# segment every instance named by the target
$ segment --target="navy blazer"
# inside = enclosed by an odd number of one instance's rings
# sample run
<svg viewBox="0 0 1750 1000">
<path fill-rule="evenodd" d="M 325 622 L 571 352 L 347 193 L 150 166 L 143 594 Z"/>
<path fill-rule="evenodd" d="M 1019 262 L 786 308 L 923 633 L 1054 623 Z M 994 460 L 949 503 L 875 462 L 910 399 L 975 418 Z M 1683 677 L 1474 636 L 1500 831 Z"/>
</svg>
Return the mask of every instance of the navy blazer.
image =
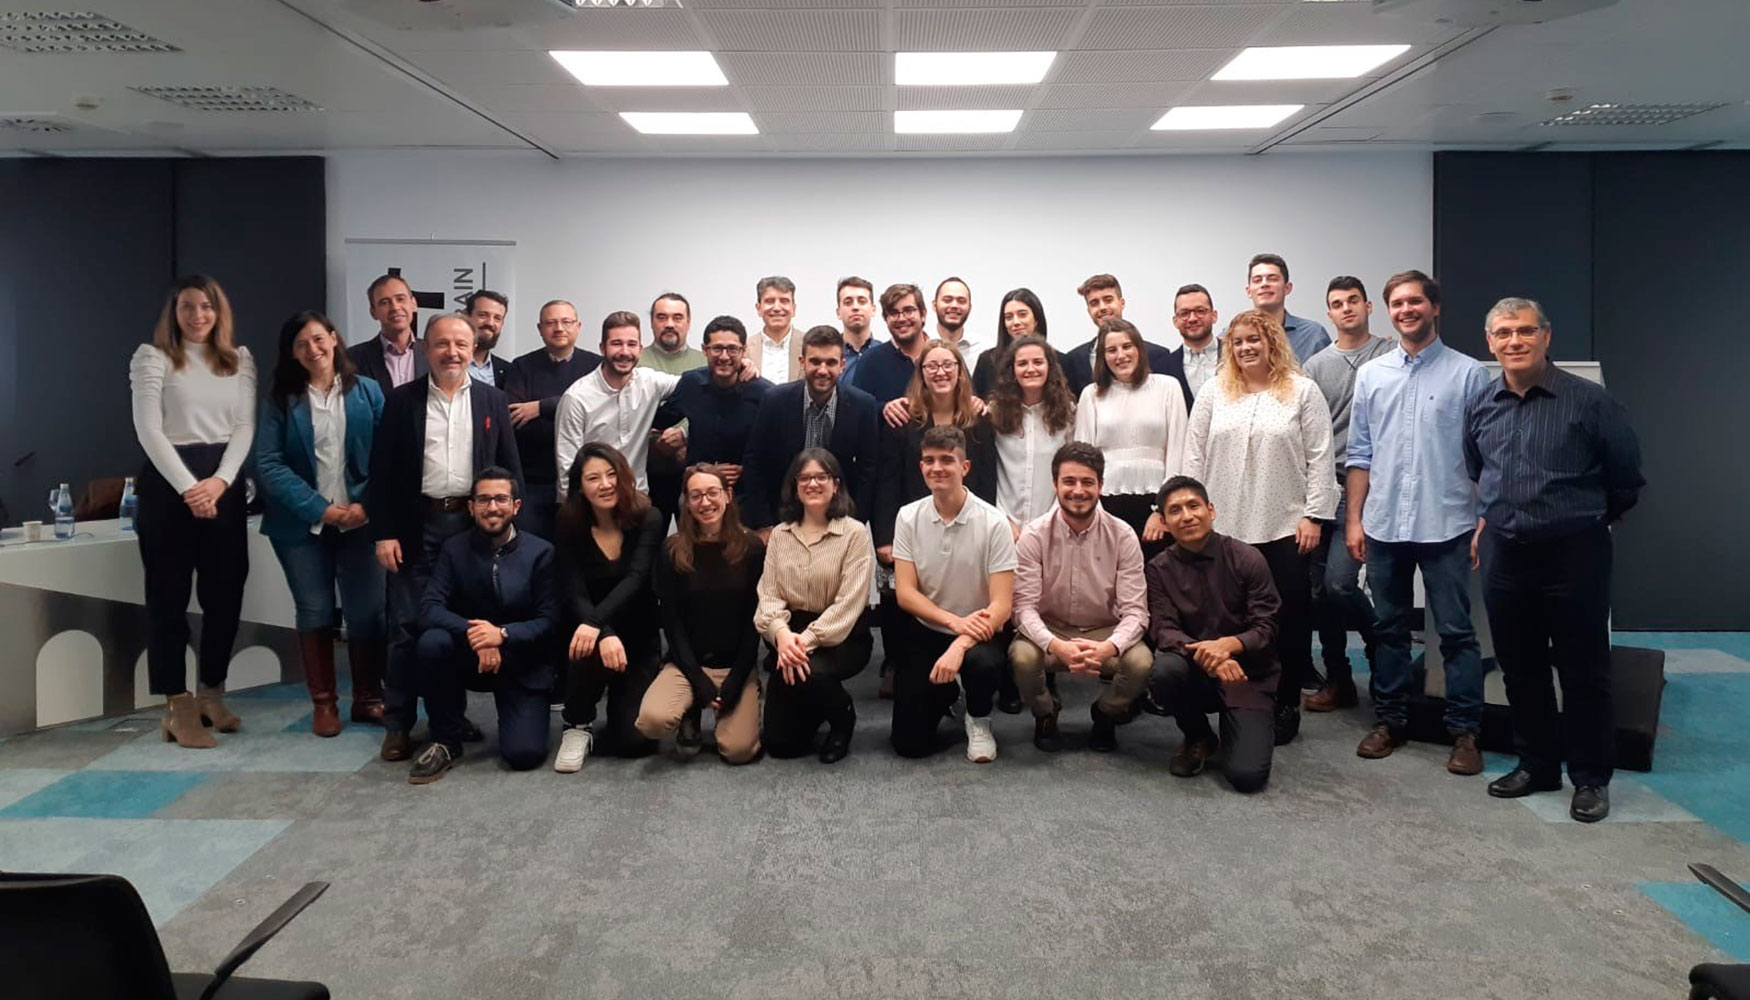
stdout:
<svg viewBox="0 0 1750 1000">
<path fill-rule="evenodd" d="M 476 528 L 447 539 L 439 552 L 421 600 L 419 622 L 421 629 L 442 629 L 466 644 L 469 619 L 482 619 L 505 629 L 504 668 L 524 687 L 541 690 L 550 686 L 553 657 L 559 635 L 560 606 L 553 547 L 546 541 L 521 531 L 495 553 L 487 536 Z"/>
<path fill-rule="evenodd" d="M 379 332 L 363 343 L 350 347 L 347 352 L 359 374 L 375 380 L 386 394 L 393 387 L 385 357 L 383 341 Z M 416 335 L 409 345 L 413 356 L 415 381 L 429 374 L 429 366 L 425 354 L 423 343 Z"/>
<path fill-rule="evenodd" d="M 1095 341 L 1091 340 L 1078 345 L 1061 355 L 1065 375 L 1073 396 L 1079 399 L 1082 389 L 1095 381 L 1090 357 Z M 1186 378 L 1181 360 L 1170 350 L 1144 340 L 1151 374 L 1169 375 L 1179 382 L 1188 412 L 1193 398 Z"/>
<path fill-rule="evenodd" d="M 252 451 L 252 460 L 265 507 L 260 532 L 270 538 L 292 541 L 309 535 L 311 527 L 320 523 L 330 501 L 317 491 L 314 432 L 308 393 L 298 393 L 283 410 L 273 398 L 262 400 Z M 365 502 L 370 475 L 370 462 L 375 432 L 384 410 L 384 395 L 375 380 L 358 376 L 344 395 L 345 417 L 344 472 L 349 502 Z"/>
<path fill-rule="evenodd" d="M 511 366 L 511 362 L 496 355 L 489 353 L 489 362 L 491 369 L 493 386 L 502 390 L 505 388 L 506 382 Z"/>
<path fill-rule="evenodd" d="M 736 491 L 744 523 L 756 529 L 776 524 L 783 480 L 789 466 L 804 444 L 804 396 L 808 380 L 800 379 L 777 386 L 765 393 L 748 438 L 741 479 Z M 874 515 L 876 481 L 879 474 L 880 405 L 868 394 L 839 380 L 837 387 L 838 398 L 829 449 L 840 463 L 844 477 L 842 488 L 850 492 L 857 518 L 866 522 Z"/>
<path fill-rule="evenodd" d="M 370 480 L 366 505 L 371 515 L 370 528 L 374 541 L 400 540 L 405 559 L 422 550 L 424 514 L 421 490 L 425 444 L 427 402 L 431 381 L 423 377 L 388 391 L 372 451 Z M 521 493 L 524 482 L 505 393 L 468 377 L 473 427 L 473 474 L 493 465 L 510 469 Z"/>
</svg>

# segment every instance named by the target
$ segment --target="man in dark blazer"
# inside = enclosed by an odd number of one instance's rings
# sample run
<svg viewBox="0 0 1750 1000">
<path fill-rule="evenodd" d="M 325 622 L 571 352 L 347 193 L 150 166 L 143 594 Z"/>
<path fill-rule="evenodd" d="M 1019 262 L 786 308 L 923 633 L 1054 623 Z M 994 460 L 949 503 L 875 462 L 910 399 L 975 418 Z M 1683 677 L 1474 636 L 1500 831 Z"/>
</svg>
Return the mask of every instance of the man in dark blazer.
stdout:
<svg viewBox="0 0 1750 1000">
<path fill-rule="evenodd" d="M 473 362 L 469 370 L 471 377 L 488 383 L 499 389 L 505 389 L 506 381 L 512 362 L 492 353 L 499 341 L 508 311 L 508 298 L 501 293 L 487 289 L 481 289 L 470 294 L 464 301 L 463 311 L 475 325 L 476 341 Z"/>
<path fill-rule="evenodd" d="M 1097 274 L 1084 281 L 1077 291 L 1082 296 L 1091 319 L 1097 327 L 1104 319 L 1122 319 L 1125 303 L 1118 280 L 1110 274 Z M 1093 355 L 1098 341 L 1098 335 L 1093 339 L 1063 352 L 1063 371 L 1072 393 L 1078 397 L 1084 388 L 1094 381 Z M 1178 380 L 1188 409 L 1192 401 L 1182 364 L 1169 349 L 1144 340 L 1150 373 L 1169 375 Z"/>
<path fill-rule="evenodd" d="M 424 352 L 416 342 L 415 327 L 417 321 L 415 297 L 408 283 L 397 274 L 386 274 L 372 282 L 367 293 L 371 317 L 381 324 L 378 336 L 348 348 L 348 354 L 359 374 L 375 380 L 384 392 L 427 375 L 430 366 Z"/>
<path fill-rule="evenodd" d="M 418 647 L 420 683 L 430 718 L 431 742 L 414 761 L 408 782 L 421 785 L 439 779 L 461 756 L 466 724 L 464 711 L 468 689 L 494 693 L 500 756 L 512 770 L 530 770 L 545 761 L 549 730 L 549 696 L 560 639 L 560 600 L 552 545 L 533 535 L 519 532 L 512 524 L 520 506 L 519 488 L 508 468 L 488 467 L 478 473 L 469 500 L 472 528 L 448 540 L 439 551 L 422 602 Z"/>
<path fill-rule="evenodd" d="M 810 428 L 831 427 L 819 444 L 835 454 L 846 479 L 842 485 L 854 502 L 856 516 L 867 521 L 873 511 L 878 464 L 879 406 L 871 395 L 839 382 L 843 361 L 843 335 L 830 325 L 811 328 L 803 338 L 803 377 L 769 390 L 762 401 L 748 440 L 738 492 L 744 523 L 753 528 L 768 529 L 776 522 L 782 482 L 795 455 L 809 445 Z"/>
<path fill-rule="evenodd" d="M 374 442 L 367 507 L 378 559 L 389 572 L 388 601 L 391 636 L 385 691 L 383 760 L 404 760 L 411 754 L 408 736 L 416 716 L 415 657 L 420 603 L 433 561 L 444 541 L 470 527 L 467 500 L 478 471 L 497 465 L 512 471 L 521 493 L 522 471 L 505 394 L 468 376 L 474 337 L 471 323 L 462 313 L 433 316 L 426 326 L 425 349 L 430 375 L 388 391 Z M 428 442 L 428 425 L 435 419 L 445 427 Z"/>
</svg>

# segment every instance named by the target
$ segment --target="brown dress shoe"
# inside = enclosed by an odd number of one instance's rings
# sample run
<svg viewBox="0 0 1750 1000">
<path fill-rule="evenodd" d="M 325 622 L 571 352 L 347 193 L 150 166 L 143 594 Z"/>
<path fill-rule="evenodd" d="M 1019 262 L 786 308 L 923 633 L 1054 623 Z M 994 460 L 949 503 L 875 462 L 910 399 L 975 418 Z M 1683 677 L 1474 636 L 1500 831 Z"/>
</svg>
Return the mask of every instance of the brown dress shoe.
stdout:
<svg viewBox="0 0 1750 1000">
<path fill-rule="evenodd" d="M 185 748 L 213 748 L 219 745 L 211 733 L 202 725 L 199 708 L 195 696 L 185 691 L 179 694 L 169 696 L 161 729 L 165 742 L 174 742 Z"/>
<path fill-rule="evenodd" d="M 1304 699 L 1304 708 L 1311 712 L 1327 712 L 1358 706 L 1358 695 L 1353 680 L 1344 679 L 1333 683 L 1328 683 Z"/>
<path fill-rule="evenodd" d="M 1445 768 L 1451 773 L 1466 776 L 1479 774 L 1483 769 L 1483 759 L 1477 744 L 1477 736 L 1474 732 L 1454 733 L 1454 745 Z"/>
<path fill-rule="evenodd" d="M 390 762 L 407 761 L 411 756 L 411 746 L 408 734 L 403 732 L 391 730 L 386 733 L 379 752 L 380 759 Z"/>
<path fill-rule="evenodd" d="M 1186 740 L 1170 760 L 1170 774 L 1181 777 L 1190 777 L 1198 775 L 1203 771 L 1208 759 L 1218 750 L 1218 743 L 1207 740 Z"/>
<path fill-rule="evenodd" d="M 1386 723 L 1376 723 L 1358 746 L 1356 752 L 1359 757 L 1371 759 L 1381 759 L 1389 756 L 1406 741 Z"/>
</svg>

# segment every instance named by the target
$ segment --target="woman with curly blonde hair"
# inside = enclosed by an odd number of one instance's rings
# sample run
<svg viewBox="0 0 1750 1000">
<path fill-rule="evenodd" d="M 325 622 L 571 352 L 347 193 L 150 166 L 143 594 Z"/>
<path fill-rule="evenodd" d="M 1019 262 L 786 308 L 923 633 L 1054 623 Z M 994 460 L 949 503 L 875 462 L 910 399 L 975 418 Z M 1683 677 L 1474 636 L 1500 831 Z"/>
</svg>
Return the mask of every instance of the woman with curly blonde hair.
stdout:
<svg viewBox="0 0 1750 1000">
<path fill-rule="evenodd" d="M 1282 602 L 1277 645 L 1281 666 L 1276 692 L 1276 742 L 1288 743 L 1298 731 L 1301 682 L 1311 675 L 1311 595 L 1308 555 L 1321 539 L 1321 521 L 1330 521 L 1336 508 L 1336 486 L 1331 471 L 1331 418 L 1321 389 L 1300 371 L 1282 326 L 1260 310 L 1250 310 L 1235 316 L 1228 327 L 1216 382 L 1199 394 L 1191 412 L 1184 471 L 1207 485 L 1219 532 L 1254 545 L 1265 557 Z"/>
</svg>

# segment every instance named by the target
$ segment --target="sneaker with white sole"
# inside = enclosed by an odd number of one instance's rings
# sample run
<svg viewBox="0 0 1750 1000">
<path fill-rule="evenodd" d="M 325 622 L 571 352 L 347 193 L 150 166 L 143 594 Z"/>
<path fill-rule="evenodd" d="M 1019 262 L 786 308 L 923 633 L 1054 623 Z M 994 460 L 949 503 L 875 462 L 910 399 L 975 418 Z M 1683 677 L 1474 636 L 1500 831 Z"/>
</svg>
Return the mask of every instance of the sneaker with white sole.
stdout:
<svg viewBox="0 0 1750 1000">
<path fill-rule="evenodd" d="M 972 763 L 989 763 L 997 758 L 997 745 L 991 730 L 989 717 L 977 718 L 966 716 L 964 723 L 967 740 L 966 758 Z"/>
<path fill-rule="evenodd" d="M 569 727 L 562 731 L 560 744 L 554 763 L 554 771 L 561 773 L 578 773 L 593 747 L 593 734 L 590 729 L 583 727 Z"/>
</svg>

